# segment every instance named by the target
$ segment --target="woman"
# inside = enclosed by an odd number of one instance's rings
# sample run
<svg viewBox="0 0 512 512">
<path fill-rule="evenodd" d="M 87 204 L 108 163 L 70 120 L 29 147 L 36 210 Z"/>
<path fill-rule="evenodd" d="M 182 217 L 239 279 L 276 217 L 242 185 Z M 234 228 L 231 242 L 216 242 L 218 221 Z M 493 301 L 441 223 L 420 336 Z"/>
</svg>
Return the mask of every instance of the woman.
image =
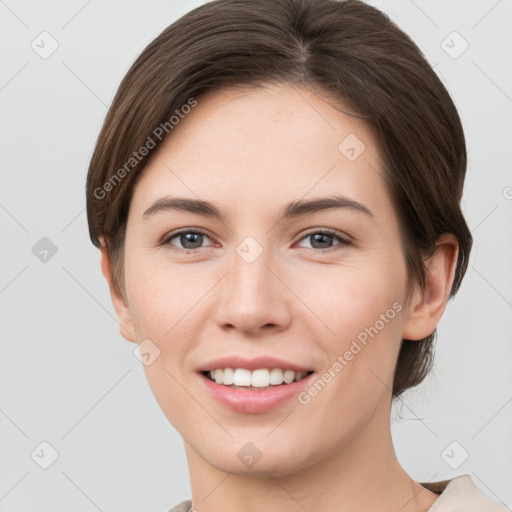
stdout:
<svg viewBox="0 0 512 512">
<path fill-rule="evenodd" d="M 456 294 L 467 267 L 472 238 L 460 208 L 466 165 L 466 147 L 461 122 L 451 98 L 414 43 L 381 12 L 356 0 L 216 0 L 193 10 L 163 31 L 141 54 L 122 81 L 97 142 L 87 178 L 87 208 L 91 239 L 101 250 L 103 272 L 109 284 L 122 335 L 138 345 L 148 381 L 165 415 L 184 439 L 193 496 L 172 510 L 364 510 L 395 511 L 508 510 L 479 491 L 469 475 L 434 483 L 416 483 L 398 463 L 390 434 L 391 401 L 423 380 L 431 367 L 434 336 L 448 299 Z"/>
</svg>

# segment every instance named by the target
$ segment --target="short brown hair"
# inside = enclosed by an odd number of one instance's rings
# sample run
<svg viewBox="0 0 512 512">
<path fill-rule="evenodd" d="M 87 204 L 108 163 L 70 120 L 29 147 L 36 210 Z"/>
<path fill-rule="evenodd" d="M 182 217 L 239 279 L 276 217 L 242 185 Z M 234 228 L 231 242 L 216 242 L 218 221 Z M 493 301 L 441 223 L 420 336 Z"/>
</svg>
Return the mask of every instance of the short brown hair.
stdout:
<svg viewBox="0 0 512 512">
<path fill-rule="evenodd" d="M 123 251 L 128 211 L 135 184 L 149 157 L 137 152 L 151 140 L 156 147 L 165 137 L 155 141 L 155 128 L 160 126 L 170 133 L 170 118 L 180 114 L 182 108 L 205 93 L 226 86 L 259 86 L 265 83 L 292 84 L 321 89 L 333 93 L 353 109 L 354 114 L 367 120 L 375 131 L 386 182 L 399 219 L 409 279 L 424 288 L 426 272 L 423 258 L 432 254 L 437 238 L 444 233 L 453 233 L 459 244 L 458 260 L 450 298 L 456 293 L 467 268 L 472 238 L 460 207 L 466 168 L 465 138 L 459 115 L 449 94 L 414 42 L 382 12 L 358 0 L 214 0 L 190 11 L 168 27 L 144 49 L 121 82 L 98 138 L 89 168 L 86 187 L 89 230 L 92 242 L 99 248 L 102 240 L 111 259 L 115 290 L 124 295 Z M 420 341 L 402 340 L 394 378 L 393 397 L 423 381 L 432 365 L 435 331 Z"/>
</svg>

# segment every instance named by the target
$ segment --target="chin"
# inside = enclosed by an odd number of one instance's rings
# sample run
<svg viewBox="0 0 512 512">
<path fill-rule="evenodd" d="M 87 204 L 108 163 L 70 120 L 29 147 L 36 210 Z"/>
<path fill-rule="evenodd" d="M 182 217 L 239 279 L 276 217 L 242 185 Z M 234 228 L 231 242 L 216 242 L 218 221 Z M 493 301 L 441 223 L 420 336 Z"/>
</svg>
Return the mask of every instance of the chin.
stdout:
<svg viewBox="0 0 512 512">
<path fill-rule="evenodd" d="M 298 466 L 296 461 L 290 459 L 290 457 L 273 457 L 264 461 L 263 457 L 251 467 L 243 465 L 239 460 L 228 462 L 225 460 L 215 460 L 210 464 L 221 471 L 235 475 L 242 476 L 248 476 L 260 478 L 268 478 L 269 476 L 278 477 L 284 477 L 301 470 L 302 468 Z"/>
<path fill-rule="evenodd" d="M 265 446 L 261 446 L 265 443 L 258 443 L 257 438 L 253 437 L 254 442 L 234 440 L 228 447 L 225 443 L 219 443 L 214 446 L 210 444 L 205 450 L 196 450 L 197 454 L 210 465 L 221 471 L 241 476 L 266 477 L 272 476 L 277 477 L 283 477 L 298 472 L 313 464 L 315 458 L 313 454 L 301 453 L 300 448 L 301 443 L 297 442 L 297 446 L 290 445 L 285 447 L 276 443 L 269 442 L 267 438 Z M 250 434 L 244 439 L 251 439 Z"/>
</svg>

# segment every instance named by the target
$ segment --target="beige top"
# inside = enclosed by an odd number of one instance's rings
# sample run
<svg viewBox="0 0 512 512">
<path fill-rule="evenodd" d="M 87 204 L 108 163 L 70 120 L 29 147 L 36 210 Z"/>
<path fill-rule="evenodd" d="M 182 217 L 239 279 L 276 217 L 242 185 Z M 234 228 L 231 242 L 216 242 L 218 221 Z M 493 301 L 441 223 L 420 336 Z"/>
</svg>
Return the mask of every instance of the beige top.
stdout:
<svg viewBox="0 0 512 512">
<path fill-rule="evenodd" d="M 503 504 L 496 501 L 490 498 L 477 488 L 469 474 L 465 474 L 449 480 L 427 483 L 420 482 L 421 485 L 433 492 L 440 494 L 440 496 L 428 510 L 427 512 L 512 512 L 512 510 L 508 508 Z M 193 512 L 194 509 L 191 510 L 191 500 L 186 500 L 174 507 L 168 512 Z"/>
</svg>

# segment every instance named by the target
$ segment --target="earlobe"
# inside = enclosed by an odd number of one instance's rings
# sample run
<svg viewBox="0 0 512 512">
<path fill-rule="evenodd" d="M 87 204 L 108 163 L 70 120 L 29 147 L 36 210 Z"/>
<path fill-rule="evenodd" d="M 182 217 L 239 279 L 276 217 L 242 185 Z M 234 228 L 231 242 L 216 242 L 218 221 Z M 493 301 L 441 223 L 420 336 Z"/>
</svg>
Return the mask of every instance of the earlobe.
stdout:
<svg viewBox="0 0 512 512">
<path fill-rule="evenodd" d="M 103 274 L 108 283 L 112 302 L 118 318 L 120 334 L 128 341 L 137 343 L 133 323 L 127 302 L 123 296 L 117 292 L 114 286 L 112 271 L 111 261 L 105 246 L 101 244 L 100 253 L 101 251 L 101 266 Z"/>
<path fill-rule="evenodd" d="M 402 338 L 410 340 L 420 340 L 427 337 L 434 332 L 444 312 L 454 279 L 459 249 L 457 240 L 453 234 L 446 233 L 437 238 L 435 254 L 426 262 L 427 272 L 425 290 L 416 289 L 412 295 L 407 314 L 407 318 L 403 327 Z"/>
</svg>

